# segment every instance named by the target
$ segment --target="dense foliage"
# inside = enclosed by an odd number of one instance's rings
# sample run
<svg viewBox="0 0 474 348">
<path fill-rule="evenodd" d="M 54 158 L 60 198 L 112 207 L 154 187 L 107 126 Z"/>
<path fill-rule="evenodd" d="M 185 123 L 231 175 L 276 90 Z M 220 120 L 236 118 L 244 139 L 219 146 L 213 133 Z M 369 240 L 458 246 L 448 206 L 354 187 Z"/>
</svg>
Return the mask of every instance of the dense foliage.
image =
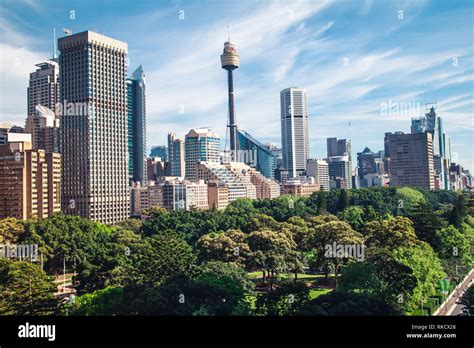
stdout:
<svg viewBox="0 0 474 348">
<path fill-rule="evenodd" d="M 78 217 L 58 214 L 46 219 L 20 221 L 10 218 L 0 220 L 0 243 L 37 244 L 41 257 L 35 262 L 0 259 L 0 314 L 48 314 L 61 313 L 71 315 L 396 315 L 410 313 L 429 297 L 439 294 L 439 280 L 447 277 L 458 282 L 472 267 L 474 225 L 472 197 L 466 194 L 443 191 L 429 191 L 410 188 L 370 188 L 366 189 L 320 191 L 308 197 L 283 196 L 272 200 L 235 200 L 224 210 L 167 211 L 157 208 L 147 211 L 145 220 L 130 219 L 111 227 Z M 53 278 L 65 271 L 75 274 L 71 280 L 78 296 L 66 303 L 57 299 Z"/>
</svg>

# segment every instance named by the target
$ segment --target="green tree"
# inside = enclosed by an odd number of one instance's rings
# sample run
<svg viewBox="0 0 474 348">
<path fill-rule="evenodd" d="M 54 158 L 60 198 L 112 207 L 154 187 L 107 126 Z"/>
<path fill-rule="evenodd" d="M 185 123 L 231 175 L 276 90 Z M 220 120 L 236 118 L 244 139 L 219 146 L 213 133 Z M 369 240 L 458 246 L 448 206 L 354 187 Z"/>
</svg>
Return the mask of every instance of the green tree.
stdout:
<svg viewBox="0 0 474 348">
<path fill-rule="evenodd" d="M 195 256 L 191 247 L 183 240 L 173 235 L 156 235 L 146 238 L 140 243 L 131 246 L 130 250 L 128 267 L 129 283 L 148 284 L 152 284 L 161 282 L 170 277 L 180 274 L 188 274 L 195 260 Z"/>
<path fill-rule="evenodd" d="M 425 203 L 425 198 L 423 194 L 416 189 L 408 187 L 397 187 L 396 190 L 397 207 L 401 212 L 410 211 L 415 204 L 421 204 Z"/>
<path fill-rule="evenodd" d="M 18 261 L 13 261 L 6 259 L 0 259 L 0 315 L 48 315 L 56 313 L 58 308 L 56 299 L 53 293 L 57 290 L 52 281 L 54 279 L 49 276 L 36 265 L 28 262 Z"/>
<path fill-rule="evenodd" d="M 453 207 L 448 216 L 448 223 L 459 229 L 462 227 L 462 224 L 467 214 L 468 209 L 467 208 L 467 201 L 466 197 L 464 193 L 457 193 L 453 201 Z"/>
<path fill-rule="evenodd" d="M 341 188 L 339 197 L 338 199 L 336 208 L 338 212 L 341 212 L 349 206 L 349 196 L 347 190 Z"/>
<path fill-rule="evenodd" d="M 7 217 L 9 218 L 0 219 L 0 244 L 6 244 L 8 243 L 15 244 L 20 236 L 24 233 L 24 227 L 20 221 L 12 217 Z"/>
<path fill-rule="evenodd" d="M 442 228 L 446 226 L 446 224 L 444 220 L 437 215 L 427 203 L 416 203 L 413 207 L 410 215 L 410 219 L 412 220 L 415 231 L 418 238 L 419 239 L 428 243 L 433 246 L 434 244 L 436 232 Z"/>
<path fill-rule="evenodd" d="M 341 316 L 370 316 L 393 315 L 401 315 L 402 313 L 398 308 L 390 303 L 385 302 L 383 298 L 374 297 L 369 295 L 358 293 L 337 291 L 337 290 L 320 296 L 315 299 L 310 301 L 299 311 L 298 315 L 318 315 Z"/>
<path fill-rule="evenodd" d="M 470 247 L 469 242 L 467 236 L 462 233 L 457 229 L 451 225 L 436 232 L 435 249 L 440 257 L 447 259 L 452 258 L 456 258 L 460 259 L 463 264 L 467 265 L 471 265 L 471 258 Z"/>
<path fill-rule="evenodd" d="M 73 315 L 89 316 L 114 315 L 121 314 L 121 309 L 123 302 L 123 288 L 115 287 L 109 287 L 85 294 L 75 297 L 73 302 L 65 305 L 65 309 L 66 313 Z"/>
<path fill-rule="evenodd" d="M 250 251 L 249 247 L 246 241 L 246 236 L 241 230 L 229 230 L 225 232 L 207 234 L 200 237 L 195 245 L 198 252 L 198 258 L 200 262 L 214 260 L 237 263 L 243 266 Z"/>
<path fill-rule="evenodd" d="M 349 206 L 343 211 L 338 214 L 340 219 L 341 219 L 346 222 L 354 229 L 360 232 L 363 228 L 365 223 L 364 220 L 364 211 L 361 207 L 357 206 Z"/>
<path fill-rule="evenodd" d="M 296 247 L 295 243 L 288 234 L 281 232 L 276 232 L 269 230 L 265 230 L 261 231 L 255 231 L 249 234 L 247 241 L 251 251 L 249 257 L 249 266 L 252 268 L 263 270 L 263 282 L 267 276 L 270 281 L 270 287 L 273 288 L 275 277 L 280 273 L 289 269 L 289 258 L 293 255 L 292 252 Z"/>
<path fill-rule="evenodd" d="M 296 314 L 309 300 L 309 288 L 303 283 L 285 283 L 280 285 L 275 289 L 258 295 L 256 302 L 256 311 L 258 315 L 283 316 Z"/>
<path fill-rule="evenodd" d="M 404 217 L 399 216 L 386 220 L 369 222 L 365 225 L 366 245 L 373 247 L 377 247 L 394 248 L 400 246 L 410 246 L 419 242 L 415 233 L 411 220 Z"/>
<path fill-rule="evenodd" d="M 439 259 L 431 247 L 431 246 L 426 243 L 421 243 L 415 247 L 400 247 L 393 250 L 393 254 L 396 260 L 411 268 L 413 273 L 417 280 L 417 287 L 412 291 L 411 295 L 407 300 L 408 304 L 411 308 L 415 308 L 423 300 L 432 295 L 436 294 L 439 279 L 443 278 L 445 274 L 444 273 Z"/>
<path fill-rule="evenodd" d="M 315 228 L 312 242 L 317 254 L 318 259 L 322 261 L 326 275 L 326 279 L 328 276 L 329 264 L 332 264 L 334 271 L 337 285 L 340 265 L 349 260 L 352 256 L 344 254 L 343 256 L 336 255 L 337 250 L 332 250 L 334 246 L 345 248 L 345 246 L 355 246 L 363 244 L 363 236 L 358 232 L 353 230 L 347 222 L 336 221 L 332 221 L 320 225 Z"/>
</svg>

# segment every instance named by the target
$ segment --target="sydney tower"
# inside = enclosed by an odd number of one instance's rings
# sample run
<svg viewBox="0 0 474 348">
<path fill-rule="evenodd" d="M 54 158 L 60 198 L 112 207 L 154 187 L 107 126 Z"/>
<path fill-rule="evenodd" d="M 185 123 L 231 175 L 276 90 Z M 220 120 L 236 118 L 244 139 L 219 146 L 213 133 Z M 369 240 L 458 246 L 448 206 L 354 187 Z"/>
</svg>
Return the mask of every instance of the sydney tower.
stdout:
<svg viewBox="0 0 474 348">
<path fill-rule="evenodd" d="M 236 50 L 235 44 L 231 42 L 230 37 L 226 43 L 225 41 L 223 53 L 221 56 L 221 63 L 223 69 L 227 70 L 228 74 L 228 98 L 229 118 L 230 142 L 230 146 L 231 154 L 234 161 L 237 157 L 236 153 L 237 151 L 237 125 L 235 124 L 234 103 L 233 80 L 233 70 L 239 68 L 239 57 Z"/>
</svg>

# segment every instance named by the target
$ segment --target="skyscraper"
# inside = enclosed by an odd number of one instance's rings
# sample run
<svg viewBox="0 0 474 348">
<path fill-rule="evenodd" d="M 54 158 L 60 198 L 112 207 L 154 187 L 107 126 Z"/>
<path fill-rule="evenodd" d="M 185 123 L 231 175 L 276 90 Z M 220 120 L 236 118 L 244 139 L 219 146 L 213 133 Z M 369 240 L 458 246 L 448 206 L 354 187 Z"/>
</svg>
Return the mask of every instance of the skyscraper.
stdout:
<svg viewBox="0 0 474 348">
<path fill-rule="evenodd" d="M 351 148 L 350 143 L 351 142 L 346 139 L 338 139 L 334 137 L 332 138 L 327 138 L 327 157 L 340 156 L 344 156 L 346 155 L 350 157 L 351 153 Z"/>
<path fill-rule="evenodd" d="M 220 162 L 220 137 L 210 128 L 200 128 L 198 129 L 191 129 L 185 138 L 185 177 L 189 180 L 196 180 L 196 164 L 199 162 Z"/>
<path fill-rule="evenodd" d="M 129 168 L 129 180 L 135 182 L 139 182 L 143 183 L 147 181 L 146 159 L 146 90 L 145 75 L 142 66 L 139 66 L 127 80 L 127 116 L 128 138 Z"/>
<path fill-rule="evenodd" d="M 126 80 L 127 76 L 126 59 L 128 48 L 126 43 L 89 31 L 59 38 L 61 99 L 66 101 L 73 107 L 61 116 L 61 132 L 63 163 L 62 183 L 63 187 L 62 203 L 64 213 L 75 214 L 94 220 L 110 224 L 126 219 L 129 215 L 128 141 L 127 120 Z"/>
<path fill-rule="evenodd" d="M 27 116 L 32 116 L 36 115 L 36 105 L 42 105 L 50 109 L 55 112 L 56 104 L 60 101 L 59 66 L 57 59 L 52 59 L 35 65 L 39 68 L 30 74 L 29 85 L 27 89 Z"/>
<path fill-rule="evenodd" d="M 60 101 L 59 67 L 58 60 L 55 58 L 35 65 L 39 68 L 30 74 L 29 85 L 27 89 L 27 118 L 25 128 L 26 132 L 32 134 L 32 149 L 43 149 L 47 152 L 59 152 L 60 148 L 59 121 L 59 116 L 55 109 Z"/>
<path fill-rule="evenodd" d="M 334 138 L 327 138 L 327 151 L 329 170 L 329 176 L 332 181 L 339 180 L 337 181 L 344 182 L 347 188 L 352 188 L 352 170 L 351 149 L 351 145 L 349 140 L 345 139 L 339 139 L 332 137 Z M 333 187 L 335 187 L 334 182 L 333 183 Z"/>
<path fill-rule="evenodd" d="M 451 162 L 450 144 L 447 144 L 446 139 L 449 139 L 444 132 L 442 118 L 437 115 L 435 107 L 432 105 L 428 113 L 423 116 L 411 119 L 411 133 L 422 133 L 427 132 L 431 133 L 433 141 L 433 153 L 434 167 L 437 184 L 437 188 L 450 190 L 449 181 L 449 169 Z"/>
<path fill-rule="evenodd" d="M 185 175 L 185 155 L 184 140 L 177 138 L 176 134 L 172 133 L 168 133 L 168 158 L 170 163 L 171 169 L 171 176 L 184 177 Z"/>
<path fill-rule="evenodd" d="M 385 133 L 385 140 L 391 165 L 390 186 L 402 186 L 423 187 L 429 189 L 435 189 L 434 178 L 433 153 L 432 136 L 430 132 L 406 134 L 402 132 L 396 132 L 395 134 L 389 133 Z"/>
<path fill-rule="evenodd" d="M 234 102 L 233 79 L 233 70 L 239 68 L 239 56 L 237 53 L 235 44 L 228 39 L 224 44 L 224 48 L 223 53 L 221 56 L 221 64 L 223 69 L 227 70 L 228 76 L 228 102 L 229 124 L 228 124 L 230 135 L 230 144 L 231 156 L 234 156 L 233 160 L 235 161 L 235 157 L 238 149 L 237 138 L 237 127 L 235 119 L 234 108 Z"/>
<path fill-rule="evenodd" d="M 296 177 L 305 172 L 306 168 L 306 163 L 309 156 L 308 125 L 307 96 L 306 89 L 292 87 L 280 91 L 281 111 L 281 122 L 282 148 L 283 164 L 288 171 L 290 177 Z"/>
<path fill-rule="evenodd" d="M 352 189 L 352 181 L 350 160 L 348 154 L 343 156 L 333 156 L 328 158 L 328 166 L 329 178 L 333 183 L 333 187 L 337 187 L 337 185 L 334 185 L 335 182 L 345 182 L 345 188 Z"/>
</svg>

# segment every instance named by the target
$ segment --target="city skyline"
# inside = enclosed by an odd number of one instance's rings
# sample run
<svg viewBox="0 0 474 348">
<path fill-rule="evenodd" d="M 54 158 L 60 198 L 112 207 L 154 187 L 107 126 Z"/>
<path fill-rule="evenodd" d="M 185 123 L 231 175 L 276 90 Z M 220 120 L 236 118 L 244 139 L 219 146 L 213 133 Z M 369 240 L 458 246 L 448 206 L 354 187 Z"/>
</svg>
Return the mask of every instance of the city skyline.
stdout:
<svg viewBox="0 0 474 348">
<path fill-rule="evenodd" d="M 458 33 L 469 29 L 469 15 L 451 20 L 472 5 L 467 2 L 450 3 L 430 2 L 405 3 L 381 2 L 326 2 L 314 1 L 289 4 L 270 2 L 255 3 L 245 1 L 233 4 L 227 9 L 221 4 L 213 2 L 206 7 L 189 2 L 157 4 L 138 2 L 128 11 L 103 4 L 94 13 L 79 1 L 47 7 L 47 2 L 7 2 L 1 11 L 3 57 L 1 71 L 2 80 L 9 81 L 8 91 L 2 82 L 0 113 L 3 121 L 10 121 L 23 126 L 26 115 L 25 99 L 28 75 L 38 63 L 52 57 L 52 32 L 54 27 L 59 37 L 62 28 L 70 28 L 74 33 L 91 29 L 130 44 L 128 75 L 142 63 L 147 72 L 148 90 L 147 116 L 150 138 L 157 139 L 148 146 L 165 144 L 167 132 L 175 132 L 181 137 L 191 128 L 210 126 L 224 139 L 227 116 L 226 80 L 219 65 L 219 57 L 229 24 L 231 38 L 238 46 L 242 64 L 235 77 L 235 96 L 237 124 L 263 142 L 273 142 L 280 146 L 279 91 L 290 86 L 306 88 L 308 92 L 310 154 L 312 158 L 325 158 L 327 137 L 349 138 L 348 122 L 351 121 L 352 156 L 367 146 L 374 150 L 382 149 L 384 132 L 410 131 L 410 118 L 425 115 L 425 102 L 438 101 L 438 113 L 444 120 L 446 133 L 451 136 L 453 149 L 462 164 L 471 170 L 473 166 L 472 143 L 472 94 L 473 50 L 468 37 Z M 407 114 L 387 111 L 384 105 L 409 105 Z M 126 29 L 117 24 L 117 16 L 130 22 Z M 434 21 L 447 24 L 434 27 L 428 24 Z M 19 18 L 19 13 L 31 23 Z M 42 24 L 46 15 L 48 25 Z M 6 70 L 12 63 L 15 68 Z"/>
</svg>

